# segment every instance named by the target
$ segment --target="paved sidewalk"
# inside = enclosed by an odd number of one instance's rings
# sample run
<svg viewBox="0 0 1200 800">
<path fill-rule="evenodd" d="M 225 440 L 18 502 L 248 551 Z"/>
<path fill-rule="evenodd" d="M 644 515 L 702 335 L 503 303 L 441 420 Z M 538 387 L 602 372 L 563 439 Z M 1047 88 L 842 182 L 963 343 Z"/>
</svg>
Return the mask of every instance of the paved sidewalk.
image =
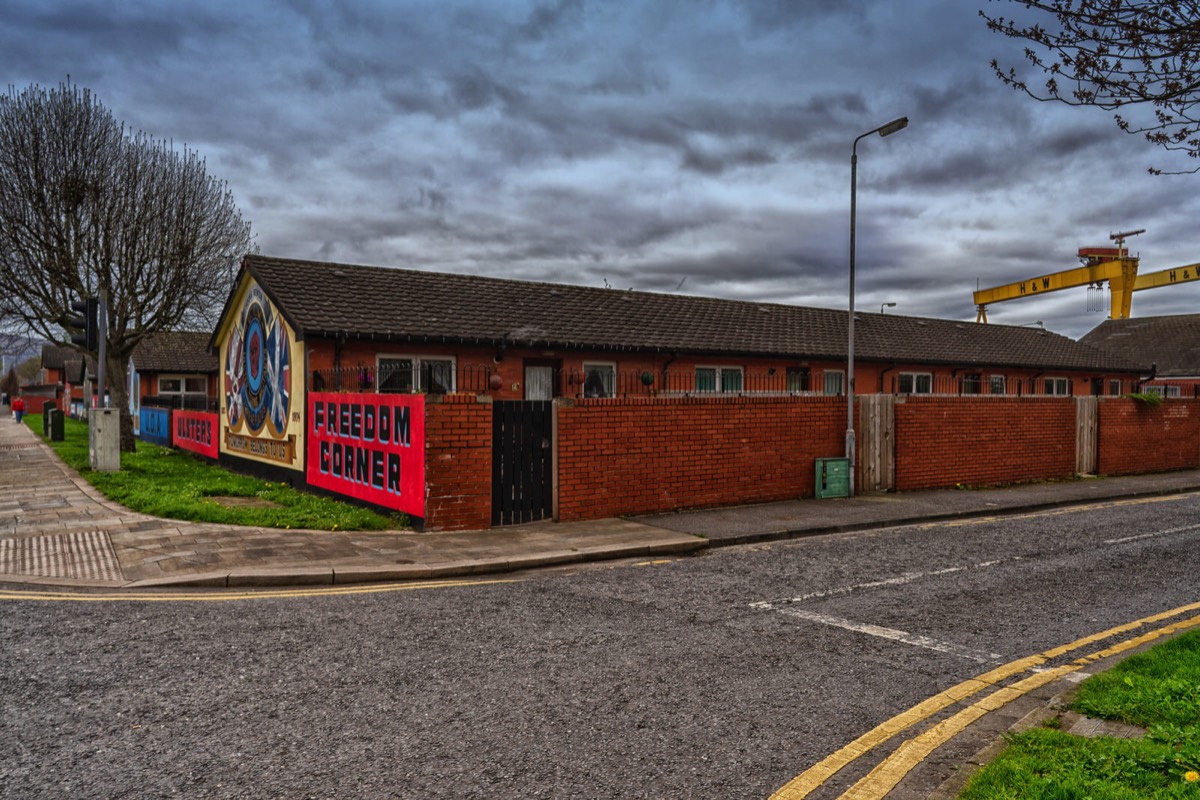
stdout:
<svg viewBox="0 0 1200 800">
<path fill-rule="evenodd" d="M 722 509 L 570 523 L 547 522 L 482 531 L 454 533 L 393 533 L 284 530 L 174 521 L 137 514 L 105 499 L 71 469 L 28 427 L 0 419 L 0 582 L 88 587 L 239 586 L 350 583 L 469 575 L 604 559 L 687 553 L 711 547 L 971 516 L 982 516 L 1111 499 L 1200 491 L 1200 470 L 1151 475 L 1039 484 L 982 491 L 944 490 L 820 500 L 808 499 Z"/>
</svg>

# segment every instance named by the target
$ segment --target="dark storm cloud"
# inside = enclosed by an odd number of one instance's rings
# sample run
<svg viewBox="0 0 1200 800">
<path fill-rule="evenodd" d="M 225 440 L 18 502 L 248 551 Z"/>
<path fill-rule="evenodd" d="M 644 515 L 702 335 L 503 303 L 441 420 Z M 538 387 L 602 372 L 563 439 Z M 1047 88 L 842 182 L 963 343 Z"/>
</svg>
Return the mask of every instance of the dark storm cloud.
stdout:
<svg viewBox="0 0 1200 800">
<path fill-rule="evenodd" d="M 584 6 L 583 0 L 559 0 L 555 3 L 537 3 L 531 11 L 527 20 L 519 29 L 520 34 L 528 39 L 537 40 L 543 39 L 567 22 L 578 22 L 582 16 L 581 12 Z"/>
<path fill-rule="evenodd" d="M 583 0 L 334 2 L 272 0 L 241 6 L 218 0 L 203 5 L 9 0 L 0 34 L 0 60 L 14 85 L 55 84 L 69 74 L 131 125 L 196 148 L 244 206 L 264 253 L 601 285 L 693 293 L 842 307 L 847 298 L 849 154 L 855 136 L 902 114 L 912 119 L 908 131 L 859 145 L 858 280 L 862 306 L 895 301 L 903 312 L 973 319 L 970 296 L 977 278 L 994 284 L 1070 266 L 1076 248 L 1121 227 L 1147 227 L 1141 251 L 1180 263 L 1195 250 L 1196 193 L 1187 179 L 1151 180 L 1144 172 L 1154 155 L 1139 138 L 1119 133 L 1105 114 L 1038 104 L 998 84 L 987 65 L 992 57 L 1021 59 L 1020 49 L 986 31 L 970 4 L 763 0 L 587 2 Z M 1064 325 L 1079 327 L 1071 301 L 1018 309 L 1020 317 L 1064 313 Z M 1168 307 L 1168 301 L 1139 299 L 1140 308 Z"/>
</svg>

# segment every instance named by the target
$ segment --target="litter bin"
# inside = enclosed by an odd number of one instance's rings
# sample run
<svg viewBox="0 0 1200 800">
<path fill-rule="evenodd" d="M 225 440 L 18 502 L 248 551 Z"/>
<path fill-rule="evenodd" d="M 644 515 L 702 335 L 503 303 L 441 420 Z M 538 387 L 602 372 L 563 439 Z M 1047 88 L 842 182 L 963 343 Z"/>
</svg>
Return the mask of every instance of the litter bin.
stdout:
<svg viewBox="0 0 1200 800">
<path fill-rule="evenodd" d="M 57 405 L 56 401 L 48 401 L 43 404 L 42 414 L 43 428 L 43 437 L 49 437 L 51 432 L 50 423 L 50 417 L 52 412 L 57 409 Z"/>
<path fill-rule="evenodd" d="M 841 458 L 822 458 L 816 460 L 816 481 L 815 496 L 819 499 L 849 496 L 849 460 L 844 457 Z"/>
<path fill-rule="evenodd" d="M 60 410 L 56 408 L 49 412 L 50 424 L 50 431 L 49 435 L 50 441 L 64 441 L 65 436 L 64 431 L 64 422 L 65 414 Z"/>
</svg>

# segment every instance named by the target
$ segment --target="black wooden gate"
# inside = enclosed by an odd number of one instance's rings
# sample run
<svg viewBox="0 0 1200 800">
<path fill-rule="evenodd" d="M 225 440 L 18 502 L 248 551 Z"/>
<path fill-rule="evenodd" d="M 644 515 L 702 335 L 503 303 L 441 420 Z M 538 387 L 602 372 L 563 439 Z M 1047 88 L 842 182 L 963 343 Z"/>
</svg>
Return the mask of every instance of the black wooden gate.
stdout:
<svg viewBox="0 0 1200 800">
<path fill-rule="evenodd" d="M 492 525 L 516 524 L 544 519 L 552 516 L 552 437 L 553 401 L 494 401 L 493 406 L 493 432 Z"/>
</svg>

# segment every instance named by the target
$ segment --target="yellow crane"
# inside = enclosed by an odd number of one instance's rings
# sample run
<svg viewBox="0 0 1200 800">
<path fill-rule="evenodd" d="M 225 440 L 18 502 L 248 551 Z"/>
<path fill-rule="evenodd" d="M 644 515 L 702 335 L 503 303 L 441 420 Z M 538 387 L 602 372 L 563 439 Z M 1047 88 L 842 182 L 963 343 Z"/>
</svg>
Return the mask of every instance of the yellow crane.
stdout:
<svg viewBox="0 0 1200 800">
<path fill-rule="evenodd" d="M 977 322 L 987 323 L 986 309 L 989 304 L 1082 286 L 1100 287 L 1107 282 L 1110 290 L 1110 319 L 1122 319 L 1130 317 L 1133 292 L 1174 284 L 1200 280 L 1200 262 L 1166 269 L 1142 275 L 1138 274 L 1139 258 L 1128 255 L 1124 247 L 1124 238 L 1143 233 L 1143 229 L 1109 235 L 1119 245 L 1114 248 L 1080 248 L 1078 252 L 1083 266 L 973 292 L 977 312 Z"/>
</svg>

